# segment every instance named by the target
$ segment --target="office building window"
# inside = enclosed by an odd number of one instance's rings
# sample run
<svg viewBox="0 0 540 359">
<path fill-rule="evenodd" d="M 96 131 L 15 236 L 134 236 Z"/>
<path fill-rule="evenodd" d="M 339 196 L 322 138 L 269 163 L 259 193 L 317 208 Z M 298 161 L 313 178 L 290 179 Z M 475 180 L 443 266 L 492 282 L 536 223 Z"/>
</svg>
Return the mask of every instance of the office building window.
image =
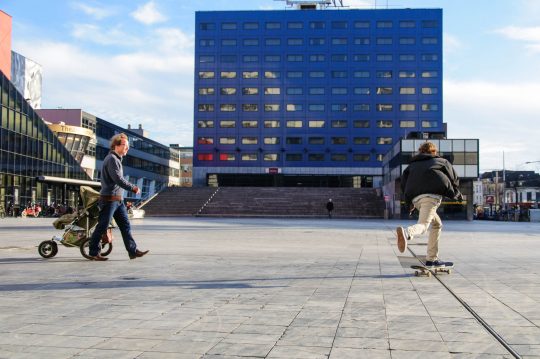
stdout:
<svg viewBox="0 0 540 359">
<path fill-rule="evenodd" d="M 286 137 L 286 144 L 293 145 L 298 145 L 302 144 L 302 137 Z"/>
<path fill-rule="evenodd" d="M 259 56 L 257 55 L 244 55 L 243 57 L 243 61 L 244 63 L 253 62 L 258 62 L 259 60 Z"/>
<path fill-rule="evenodd" d="M 392 45 L 393 41 L 394 40 L 390 37 L 380 37 L 376 39 L 376 44 L 379 45 Z"/>
<path fill-rule="evenodd" d="M 198 123 L 197 127 L 200 128 L 213 128 L 214 126 L 214 121 L 212 120 L 198 120 L 197 123 Z"/>
<path fill-rule="evenodd" d="M 264 107 L 265 112 L 275 112 L 280 110 L 280 105 L 278 104 L 265 104 Z"/>
<path fill-rule="evenodd" d="M 333 29 L 347 29 L 348 27 L 348 22 L 346 21 L 332 21 L 331 25 Z"/>
<path fill-rule="evenodd" d="M 244 23 L 244 29 L 249 30 L 255 30 L 259 28 L 259 23 L 255 22 L 248 22 Z"/>
<path fill-rule="evenodd" d="M 198 107 L 198 111 L 201 112 L 213 112 L 214 110 L 214 105 L 212 104 L 199 104 Z"/>
<path fill-rule="evenodd" d="M 379 112 L 386 112 L 393 111 L 393 105 L 391 104 L 377 104 L 376 106 L 376 110 Z"/>
<path fill-rule="evenodd" d="M 370 138 L 368 137 L 354 137 L 353 139 L 353 143 L 356 145 L 365 145 L 370 144 Z"/>
<path fill-rule="evenodd" d="M 354 23 L 354 27 L 358 29 L 360 28 L 365 29 L 366 29 L 370 27 L 370 22 L 368 21 L 355 21 Z"/>
<path fill-rule="evenodd" d="M 256 120 L 243 120 L 242 123 L 242 127 L 245 128 L 257 128 L 258 126 L 258 121 Z"/>
<path fill-rule="evenodd" d="M 245 145 L 254 145 L 258 144 L 258 138 L 256 137 L 242 137 L 241 143 Z"/>
<path fill-rule="evenodd" d="M 413 54 L 400 54 L 399 59 L 400 61 L 405 62 L 415 61 L 416 59 L 415 55 Z"/>
<path fill-rule="evenodd" d="M 369 128 L 370 126 L 370 121 L 368 120 L 354 120 L 353 123 L 354 128 Z"/>
<path fill-rule="evenodd" d="M 303 39 L 301 38 L 290 38 L 287 40 L 287 44 L 290 46 L 299 46 L 303 45 Z"/>
<path fill-rule="evenodd" d="M 347 159 L 347 155 L 345 154 L 338 153 L 336 154 L 331 154 L 331 160 L 334 161 L 346 161 Z"/>
<path fill-rule="evenodd" d="M 370 43 L 370 38 L 368 37 L 359 37 L 354 39 L 354 44 L 357 45 L 369 45 Z"/>
<path fill-rule="evenodd" d="M 331 111 L 336 112 L 345 112 L 347 111 L 348 105 L 346 104 L 332 104 L 331 107 Z"/>
<path fill-rule="evenodd" d="M 438 111 L 438 104 L 422 104 L 421 107 L 422 111 L 427 112 L 434 112 Z"/>
<path fill-rule="evenodd" d="M 325 22 L 319 21 L 314 21 L 310 22 L 310 28 L 315 29 L 324 29 L 325 27 Z"/>
<path fill-rule="evenodd" d="M 211 30 L 215 30 L 215 23 L 209 23 L 203 22 L 205 23 L 200 23 L 200 29 L 204 31 Z"/>
<path fill-rule="evenodd" d="M 301 104 L 286 104 L 286 111 L 288 112 L 292 112 L 303 111 L 303 105 Z"/>
<path fill-rule="evenodd" d="M 287 78 L 302 78 L 303 76 L 303 72 L 301 71 L 288 71 L 287 74 Z"/>
<path fill-rule="evenodd" d="M 325 88 L 321 87 L 311 87 L 313 88 L 309 88 L 309 94 L 312 95 L 324 95 L 325 93 Z"/>
<path fill-rule="evenodd" d="M 324 78 L 325 76 L 325 72 L 323 71 L 310 71 L 309 73 L 309 77 L 312 78 Z"/>
<path fill-rule="evenodd" d="M 370 55 L 366 54 L 357 54 L 353 55 L 353 61 L 356 62 L 369 62 L 370 60 Z"/>
<path fill-rule="evenodd" d="M 268 46 L 277 46 L 281 45 L 281 39 L 277 38 L 267 38 L 269 39 L 265 39 L 265 45 Z"/>
<path fill-rule="evenodd" d="M 234 161 L 235 159 L 235 154 L 227 153 L 220 153 L 219 156 L 219 160 L 222 161 Z"/>
<path fill-rule="evenodd" d="M 257 39 L 244 39 L 243 41 L 243 45 L 246 46 L 258 46 L 259 44 L 259 40 Z"/>
<path fill-rule="evenodd" d="M 354 88 L 354 94 L 359 95 L 369 95 L 370 93 L 370 88 L 368 87 L 358 87 Z"/>
<path fill-rule="evenodd" d="M 393 88 L 391 87 L 377 87 L 377 92 L 376 90 L 377 95 L 391 95 L 393 92 Z"/>
<path fill-rule="evenodd" d="M 232 95 L 236 94 L 236 88 L 221 88 L 220 90 L 220 94 L 223 95 Z"/>
<path fill-rule="evenodd" d="M 322 153 L 310 153 L 308 156 L 308 161 L 324 161 L 324 154 Z"/>
<path fill-rule="evenodd" d="M 377 127 L 380 128 L 391 128 L 393 127 L 393 123 L 392 120 L 378 120 L 377 123 Z"/>
<path fill-rule="evenodd" d="M 345 54 L 333 54 L 331 57 L 331 61 L 334 62 L 346 62 L 347 60 L 347 55 Z"/>
<path fill-rule="evenodd" d="M 347 38 L 332 38 L 332 45 L 347 45 L 348 41 L 347 42 Z"/>
<path fill-rule="evenodd" d="M 299 87 L 293 87 L 295 88 L 289 87 L 291 88 L 287 88 L 287 95 L 302 95 L 303 93 L 303 88 Z"/>
<path fill-rule="evenodd" d="M 311 62 L 324 62 L 326 58 L 325 55 L 320 54 L 316 54 L 314 55 L 310 55 L 309 60 Z"/>
<path fill-rule="evenodd" d="M 390 70 L 381 70 L 376 72 L 376 77 L 379 78 L 385 78 L 387 79 L 392 78 L 392 71 Z"/>
<path fill-rule="evenodd" d="M 275 145 L 280 144 L 280 138 L 278 137 L 264 137 L 264 144 L 269 145 Z"/>
<path fill-rule="evenodd" d="M 378 54 L 376 58 L 378 62 L 386 62 L 393 61 L 393 57 L 392 54 Z"/>
<path fill-rule="evenodd" d="M 421 93 L 424 95 L 431 95 L 438 94 L 438 88 L 434 87 L 424 87 L 421 89 Z"/>
<path fill-rule="evenodd" d="M 400 104 L 400 111 L 416 111 L 416 105 L 414 104 Z"/>
<path fill-rule="evenodd" d="M 213 88 L 199 88 L 199 92 L 198 90 L 199 95 L 214 95 L 215 91 L 215 89 Z"/>
<path fill-rule="evenodd" d="M 414 78 L 416 77 L 416 73 L 413 71 L 400 71 L 399 73 L 399 77 L 402 78 Z"/>
<path fill-rule="evenodd" d="M 370 160 L 370 155 L 368 154 L 353 154 L 353 161 L 358 162 L 366 162 Z"/>
<path fill-rule="evenodd" d="M 264 128 L 279 128 L 280 126 L 280 121 L 278 120 L 264 120 Z"/>
<path fill-rule="evenodd" d="M 221 120 L 220 123 L 220 128 L 235 128 L 235 126 L 236 124 L 234 120 Z"/>
<path fill-rule="evenodd" d="M 368 71 L 356 71 L 354 72 L 353 73 L 353 77 L 356 78 L 370 78 L 370 72 Z"/>
<path fill-rule="evenodd" d="M 245 112 L 257 112 L 258 110 L 258 104 L 242 104 L 242 111 Z"/>
<path fill-rule="evenodd" d="M 267 79 L 275 79 L 280 78 L 281 73 L 278 71 L 265 71 L 264 76 Z"/>
<path fill-rule="evenodd" d="M 232 79 L 236 78 L 236 72 L 232 71 L 223 71 L 220 73 L 220 77 L 223 79 Z"/>
<path fill-rule="evenodd" d="M 392 28 L 393 26 L 393 25 L 392 21 L 377 21 L 376 24 L 377 28 Z"/>
<path fill-rule="evenodd" d="M 357 112 L 361 112 L 370 111 L 370 105 L 368 104 L 354 104 L 353 109 L 353 111 Z"/>
<path fill-rule="evenodd" d="M 437 61 L 438 61 L 438 55 L 436 54 L 422 54 L 422 61 L 432 62 Z"/>
<path fill-rule="evenodd" d="M 203 71 L 199 72 L 199 78 L 202 79 L 213 79 L 215 76 L 215 72 L 211 71 Z"/>
<path fill-rule="evenodd" d="M 400 123 L 400 128 L 414 128 L 416 126 L 416 122 L 412 120 L 401 120 Z"/>
<path fill-rule="evenodd" d="M 197 156 L 198 160 L 201 161 L 212 161 L 213 159 L 213 154 L 207 153 L 199 153 Z"/>
<path fill-rule="evenodd" d="M 421 77 L 424 78 L 437 78 L 438 76 L 438 72 L 436 71 L 424 71 L 421 73 Z"/>
<path fill-rule="evenodd" d="M 438 127 L 438 122 L 436 121 L 422 121 L 422 127 L 425 128 L 434 128 Z"/>
<path fill-rule="evenodd" d="M 243 78 L 246 79 L 256 79 L 260 76 L 259 75 L 258 71 L 244 71 L 243 74 Z"/>
<path fill-rule="evenodd" d="M 323 145 L 325 142 L 325 138 L 323 137 L 309 137 L 308 142 L 309 144 L 316 145 Z"/>
<path fill-rule="evenodd" d="M 301 120 L 290 120 L 286 121 L 286 127 L 289 128 L 302 128 L 303 126 L 303 124 Z"/>
<path fill-rule="evenodd" d="M 325 105 L 323 104 L 310 104 L 308 107 L 309 111 L 310 111 L 314 112 L 325 111 Z"/>
<path fill-rule="evenodd" d="M 278 161 L 279 159 L 279 155 L 274 153 L 267 153 L 263 155 L 263 160 L 266 161 Z"/>
<path fill-rule="evenodd" d="M 286 156 L 286 161 L 290 161 L 293 162 L 298 161 L 302 161 L 302 154 L 300 153 L 287 153 Z"/>
<path fill-rule="evenodd" d="M 416 92 L 416 88 L 414 87 L 400 87 L 400 92 L 398 92 L 402 95 L 414 95 Z"/>
<path fill-rule="evenodd" d="M 335 88 L 332 88 L 332 94 L 335 95 L 347 95 L 348 91 L 349 90 L 345 87 L 339 87 Z"/>
<path fill-rule="evenodd" d="M 331 72 L 332 78 L 347 78 L 347 71 L 333 71 Z"/>
<path fill-rule="evenodd" d="M 425 45 L 434 45 L 438 44 L 438 39 L 435 37 L 423 37 L 422 40 L 422 44 Z"/>
<path fill-rule="evenodd" d="M 422 21 L 422 27 L 427 28 L 437 28 L 438 26 L 438 21 L 434 20 L 426 20 Z"/>
<path fill-rule="evenodd" d="M 257 161 L 258 157 L 259 156 L 255 153 L 248 153 L 246 154 L 242 154 L 241 156 L 241 160 L 244 161 Z"/>
<path fill-rule="evenodd" d="M 209 144 L 213 144 L 214 142 L 212 137 L 198 137 L 197 143 L 200 144 L 204 145 Z"/>
<path fill-rule="evenodd" d="M 414 37 L 402 37 L 399 42 L 401 46 L 402 45 L 414 45 L 416 42 Z"/>
<path fill-rule="evenodd" d="M 325 124 L 325 121 L 323 120 L 309 120 L 308 124 L 309 128 L 324 128 Z"/>
<path fill-rule="evenodd" d="M 237 44 L 237 40 L 235 39 L 222 39 L 221 44 L 223 46 L 236 46 Z"/>
<path fill-rule="evenodd" d="M 287 27 L 289 29 L 302 29 L 303 27 L 303 22 L 288 22 Z"/>
<path fill-rule="evenodd" d="M 273 29 L 271 30 L 280 29 L 281 27 L 281 23 L 277 22 L 268 22 L 265 24 L 265 28 L 268 29 Z"/>
<path fill-rule="evenodd" d="M 338 145 L 343 145 L 347 144 L 347 137 L 331 137 L 331 144 Z"/>
<path fill-rule="evenodd" d="M 242 89 L 242 94 L 245 95 L 257 95 L 259 93 L 259 89 L 256 87 L 246 87 Z"/>
<path fill-rule="evenodd" d="M 347 128 L 348 124 L 346 120 L 332 120 L 331 123 L 331 127 L 334 128 Z"/>
<path fill-rule="evenodd" d="M 287 55 L 287 61 L 290 62 L 302 62 L 303 60 L 303 55 Z"/>
<path fill-rule="evenodd" d="M 316 46 L 325 45 L 325 39 L 323 38 L 310 38 L 310 45 Z"/>
<path fill-rule="evenodd" d="M 267 87 L 265 88 L 264 89 L 264 94 L 267 95 L 280 95 L 280 88 L 278 87 Z"/>
<path fill-rule="evenodd" d="M 221 55 L 220 57 L 220 61 L 223 63 L 236 63 L 237 59 L 237 56 L 235 55 Z"/>
<path fill-rule="evenodd" d="M 236 30 L 237 28 L 237 24 L 235 23 L 222 23 L 221 28 L 223 30 Z"/>
<path fill-rule="evenodd" d="M 215 40 L 213 39 L 201 39 L 199 42 L 200 47 L 213 47 L 215 44 Z"/>
<path fill-rule="evenodd" d="M 403 20 L 405 21 L 400 21 L 400 28 L 415 28 L 416 26 L 416 25 L 415 21 L 409 20 Z"/>
</svg>

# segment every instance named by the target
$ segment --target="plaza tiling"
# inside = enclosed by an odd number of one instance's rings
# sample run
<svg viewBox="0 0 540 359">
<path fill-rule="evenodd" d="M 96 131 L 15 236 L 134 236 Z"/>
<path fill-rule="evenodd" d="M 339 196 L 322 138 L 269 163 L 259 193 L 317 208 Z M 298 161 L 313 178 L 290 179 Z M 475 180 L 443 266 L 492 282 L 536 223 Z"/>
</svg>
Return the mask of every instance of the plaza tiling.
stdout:
<svg viewBox="0 0 540 359">
<path fill-rule="evenodd" d="M 540 357 L 540 223 L 522 223 L 445 221 L 440 247 L 442 259 L 456 262 L 454 272 L 436 277 L 415 277 L 410 265 L 418 263 L 410 251 L 398 253 L 394 232 L 396 225 L 409 225 L 411 221 L 303 219 L 151 218 L 133 221 L 133 230 L 140 249 L 151 249 L 145 258 L 129 260 L 118 231 L 114 232 L 114 248 L 107 262 L 86 261 L 76 248 L 60 247 L 54 259 L 43 259 L 38 255 L 37 244 L 61 232 L 52 227 L 52 218 L 9 218 L 0 220 L 0 358 L 184 358 L 227 359 L 238 358 L 337 359 L 360 358 L 487 358 Z M 427 237 L 421 237 L 409 243 L 409 248 L 419 256 L 425 255 Z M 449 291 L 453 292 L 498 334 L 506 348 Z"/>
</svg>

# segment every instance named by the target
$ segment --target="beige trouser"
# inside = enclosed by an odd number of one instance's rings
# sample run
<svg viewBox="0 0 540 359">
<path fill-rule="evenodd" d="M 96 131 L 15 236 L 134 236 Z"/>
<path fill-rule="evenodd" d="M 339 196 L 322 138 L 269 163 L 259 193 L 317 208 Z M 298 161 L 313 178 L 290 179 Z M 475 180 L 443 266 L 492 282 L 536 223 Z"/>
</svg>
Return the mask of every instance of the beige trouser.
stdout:
<svg viewBox="0 0 540 359">
<path fill-rule="evenodd" d="M 439 239 L 442 228 L 442 221 L 436 212 L 442 201 L 431 197 L 424 197 L 413 203 L 414 207 L 419 210 L 419 216 L 417 224 L 407 227 L 407 232 L 410 237 L 415 237 L 424 234 L 428 229 L 431 223 L 431 229 L 429 234 L 426 261 L 433 261 L 438 259 L 438 247 Z"/>
</svg>

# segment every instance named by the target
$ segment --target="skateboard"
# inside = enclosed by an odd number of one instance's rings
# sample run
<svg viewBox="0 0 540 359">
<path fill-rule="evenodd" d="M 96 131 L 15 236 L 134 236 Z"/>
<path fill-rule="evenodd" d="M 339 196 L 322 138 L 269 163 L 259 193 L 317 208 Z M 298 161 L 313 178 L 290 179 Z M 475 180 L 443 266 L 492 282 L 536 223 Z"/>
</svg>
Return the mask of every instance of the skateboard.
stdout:
<svg viewBox="0 0 540 359">
<path fill-rule="evenodd" d="M 422 265 L 412 265 L 411 268 L 416 270 L 415 271 L 415 276 L 426 276 L 430 278 L 431 274 L 437 275 L 437 273 L 441 273 L 441 272 L 449 274 L 451 274 L 452 268 L 453 270 L 453 265 L 449 266 L 441 267 L 429 268 Z"/>
</svg>

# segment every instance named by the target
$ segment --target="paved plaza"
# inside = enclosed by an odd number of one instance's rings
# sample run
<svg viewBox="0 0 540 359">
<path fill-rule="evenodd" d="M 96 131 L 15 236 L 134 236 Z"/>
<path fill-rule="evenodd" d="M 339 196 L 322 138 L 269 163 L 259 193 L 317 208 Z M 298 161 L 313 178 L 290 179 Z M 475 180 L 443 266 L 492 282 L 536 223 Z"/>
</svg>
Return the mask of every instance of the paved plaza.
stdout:
<svg viewBox="0 0 540 359">
<path fill-rule="evenodd" d="M 398 225 L 409 225 L 412 221 L 300 219 L 150 218 L 133 221 L 133 229 L 140 249 L 150 249 L 149 256 L 129 261 L 118 231 L 114 232 L 115 246 L 108 262 L 85 261 L 77 248 L 60 247 L 56 257 L 48 260 L 38 256 L 37 244 L 61 232 L 52 227 L 52 218 L 0 219 L 0 358 L 153 358 L 195 359 L 284 358 L 288 359 L 409 358 L 509 358 L 516 357 L 487 331 L 444 285 L 471 307 L 519 356 L 540 358 L 540 223 L 520 223 L 445 221 L 441 242 L 441 259 L 456 262 L 455 272 L 434 277 L 415 277 L 410 265 L 418 262 L 410 252 L 398 253 L 393 229 Z M 411 242 L 409 248 L 419 256 L 425 255 L 426 237 Z"/>
</svg>

